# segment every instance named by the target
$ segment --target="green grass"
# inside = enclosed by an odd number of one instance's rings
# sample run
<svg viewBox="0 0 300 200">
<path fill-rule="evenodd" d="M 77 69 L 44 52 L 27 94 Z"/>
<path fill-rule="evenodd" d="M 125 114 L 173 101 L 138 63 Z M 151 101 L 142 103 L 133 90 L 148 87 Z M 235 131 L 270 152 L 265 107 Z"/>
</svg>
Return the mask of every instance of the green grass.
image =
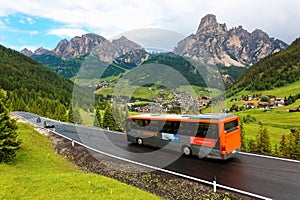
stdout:
<svg viewBox="0 0 300 200">
<path fill-rule="evenodd" d="M 276 143 L 279 147 L 279 143 L 281 139 L 282 134 L 288 134 L 290 131 L 287 129 L 280 128 L 269 126 L 265 126 L 263 127 L 267 128 L 269 136 L 270 136 L 270 142 L 272 146 L 273 149 Z M 258 134 L 260 130 L 260 126 L 257 124 L 244 124 L 245 136 L 246 139 L 254 139 L 255 141 L 257 134 Z"/>
<path fill-rule="evenodd" d="M 234 98 L 239 98 L 243 95 L 254 94 L 259 94 L 261 93 L 263 95 L 274 95 L 278 97 L 283 97 L 281 98 L 287 97 L 290 95 L 295 95 L 299 93 L 300 89 L 300 81 L 296 81 L 296 82 L 289 84 L 286 85 L 282 87 L 276 88 L 271 90 L 255 91 L 248 91 L 244 90 L 240 92 L 229 99 L 236 97 Z"/>
<path fill-rule="evenodd" d="M 255 139 L 260 127 L 257 122 L 261 122 L 265 128 L 266 127 L 270 136 L 272 146 L 273 148 L 275 144 L 279 145 L 280 140 L 282 134 L 289 134 L 291 129 L 300 129 L 300 112 L 291 113 L 287 111 L 291 108 L 298 108 L 300 104 L 300 99 L 294 103 L 288 106 L 278 107 L 271 110 L 257 109 L 253 109 L 242 111 L 235 113 L 241 118 L 249 115 L 256 118 L 256 122 L 249 124 L 244 124 L 245 138 L 251 139 Z M 255 94 L 270 95 L 274 95 L 282 98 L 298 94 L 300 90 L 300 80 L 291 84 L 278 88 L 272 90 L 264 91 L 246 91 L 244 90 L 232 97 L 228 98 L 222 103 L 217 104 L 215 107 L 206 110 L 203 112 L 210 112 L 213 108 L 216 112 L 224 108 L 230 108 L 234 104 L 240 107 L 240 106 L 244 105 L 242 101 L 234 102 L 229 101 L 233 98 L 237 98 L 238 99 L 242 97 L 242 95 Z"/>
<path fill-rule="evenodd" d="M 93 126 L 94 122 L 94 117 L 95 113 L 88 112 L 83 110 L 84 109 L 79 109 L 80 115 L 82 119 L 82 124 L 80 125 L 87 126 Z"/>
<path fill-rule="evenodd" d="M 244 111 L 236 113 L 238 116 L 242 117 L 247 115 L 251 115 L 251 116 L 256 118 L 256 120 L 261 122 L 265 126 L 270 126 L 285 129 L 296 129 L 296 128 L 300 129 L 300 112 L 297 112 L 291 113 L 285 108 L 276 108 L 272 110 L 265 111 L 261 109 L 256 109 Z"/>
<path fill-rule="evenodd" d="M 127 185 L 106 177 L 93 174 L 89 174 L 81 171 L 70 163 L 60 156 L 55 154 L 54 150 L 48 139 L 33 130 L 32 126 L 26 124 L 18 123 L 19 129 L 18 131 L 19 137 L 22 141 L 22 148 L 19 150 L 17 158 L 14 162 L 8 164 L 0 163 L 0 199 L 65 199 L 151 199 L 160 199 L 160 198 L 136 188 Z"/>
</svg>

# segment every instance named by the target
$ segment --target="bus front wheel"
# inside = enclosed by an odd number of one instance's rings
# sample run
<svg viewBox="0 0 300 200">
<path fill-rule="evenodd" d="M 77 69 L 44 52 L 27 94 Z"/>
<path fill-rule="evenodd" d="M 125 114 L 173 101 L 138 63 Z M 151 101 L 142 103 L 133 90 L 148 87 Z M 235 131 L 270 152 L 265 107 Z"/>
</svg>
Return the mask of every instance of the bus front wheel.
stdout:
<svg viewBox="0 0 300 200">
<path fill-rule="evenodd" d="M 138 137 L 137 142 L 139 145 L 143 145 L 143 141 L 140 137 L 139 139 Z"/>
<path fill-rule="evenodd" d="M 189 149 L 191 148 L 187 146 L 183 146 L 182 149 L 183 154 L 186 156 L 190 156 L 192 153 L 191 149 Z"/>
</svg>

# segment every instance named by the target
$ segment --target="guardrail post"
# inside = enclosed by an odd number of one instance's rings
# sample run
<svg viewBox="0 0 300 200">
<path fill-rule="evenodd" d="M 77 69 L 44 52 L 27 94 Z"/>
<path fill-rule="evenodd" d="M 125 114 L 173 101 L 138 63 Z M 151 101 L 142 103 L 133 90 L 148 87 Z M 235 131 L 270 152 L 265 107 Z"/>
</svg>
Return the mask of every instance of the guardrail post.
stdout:
<svg viewBox="0 0 300 200">
<path fill-rule="evenodd" d="M 216 192 L 216 176 L 214 176 L 213 185 L 213 191 Z"/>
</svg>

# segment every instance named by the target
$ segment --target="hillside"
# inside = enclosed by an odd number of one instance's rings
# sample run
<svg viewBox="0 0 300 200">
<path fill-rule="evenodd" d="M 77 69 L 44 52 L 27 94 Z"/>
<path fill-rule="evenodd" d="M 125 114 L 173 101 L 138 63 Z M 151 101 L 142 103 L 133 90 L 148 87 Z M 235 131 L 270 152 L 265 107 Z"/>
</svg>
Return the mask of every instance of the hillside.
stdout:
<svg viewBox="0 0 300 200">
<path fill-rule="evenodd" d="M 64 200 L 80 199 L 161 199 L 159 197 L 139 189 L 110 178 L 96 174 L 88 173 L 86 169 L 82 170 L 72 162 L 67 160 L 62 156 L 57 154 L 48 138 L 40 134 L 50 135 L 45 130 L 39 129 L 34 130 L 34 128 L 28 124 L 18 123 L 18 134 L 23 143 L 16 160 L 9 164 L 0 163 L 0 183 L 1 187 L 0 194 L 0 199 L 66 199 Z M 39 134 L 36 130 L 40 132 Z M 81 149 L 81 151 L 86 152 Z"/>
<path fill-rule="evenodd" d="M 228 91 L 229 96 L 233 95 L 242 90 L 255 91 L 269 90 L 275 88 L 283 86 L 289 83 L 292 83 L 300 80 L 300 37 L 287 48 L 275 54 L 269 56 L 261 60 L 256 64 L 250 67 L 248 71 L 237 80 L 237 81 Z"/>
<path fill-rule="evenodd" d="M 44 66 L 32 59 L 16 51 L 4 47 L 0 45 L 0 87 L 7 91 L 8 100 L 11 105 L 11 110 L 28 111 L 56 119 L 65 120 L 66 110 L 68 107 L 72 97 L 73 83 L 58 75 L 49 69 L 45 68 Z"/>
<path fill-rule="evenodd" d="M 52 55 L 43 54 L 39 55 L 34 54 L 30 56 L 33 59 L 41 63 L 45 66 L 51 69 L 56 73 L 66 78 L 71 78 L 75 76 L 80 68 L 82 63 L 83 63 L 85 57 L 84 56 L 79 58 L 74 58 L 66 60 L 64 60 L 58 56 Z"/>
</svg>

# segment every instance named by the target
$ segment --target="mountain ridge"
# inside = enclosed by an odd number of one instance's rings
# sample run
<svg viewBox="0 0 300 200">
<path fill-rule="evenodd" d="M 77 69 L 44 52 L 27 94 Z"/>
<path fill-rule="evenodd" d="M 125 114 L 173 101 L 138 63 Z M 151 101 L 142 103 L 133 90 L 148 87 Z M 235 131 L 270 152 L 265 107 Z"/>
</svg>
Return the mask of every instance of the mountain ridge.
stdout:
<svg viewBox="0 0 300 200">
<path fill-rule="evenodd" d="M 111 62 L 113 59 L 133 50 L 142 48 L 141 46 L 129 40 L 123 36 L 117 39 L 110 41 L 106 39 L 102 36 L 92 33 L 88 33 L 81 36 L 76 36 L 69 40 L 65 39 L 61 40 L 54 49 L 50 50 L 44 49 L 42 46 L 33 52 L 25 48 L 20 52 L 25 55 L 31 57 L 34 55 L 50 55 L 58 57 L 65 60 L 82 57 L 87 55 L 92 52 L 100 57 L 101 60 Z"/>
<path fill-rule="evenodd" d="M 234 27 L 228 30 L 225 22 L 222 24 L 218 23 L 216 15 L 208 14 L 202 18 L 198 27 L 196 33 L 190 35 L 178 42 L 177 46 L 174 47 L 173 52 L 174 53 L 181 56 L 187 57 L 202 63 L 213 64 L 217 64 L 227 66 L 251 66 L 261 59 L 269 55 L 285 49 L 288 45 L 282 41 L 269 36 L 269 35 L 260 29 L 256 29 L 251 33 L 246 30 L 240 25 L 238 27 Z M 41 47 L 33 52 L 27 49 L 24 49 L 20 52 L 30 57 L 34 55 L 53 55 L 65 60 L 82 57 L 92 52 L 100 57 L 101 60 L 110 62 L 115 59 L 137 49 L 143 49 L 140 45 L 130 40 L 123 36 L 118 39 L 110 41 L 99 35 L 93 33 L 90 33 L 74 37 L 69 41 L 65 39 L 61 40 L 53 50 L 48 50 Z"/>
<path fill-rule="evenodd" d="M 174 48 L 173 52 L 179 55 L 191 58 L 197 60 L 202 63 L 213 64 L 219 64 L 227 66 L 249 66 L 255 63 L 259 60 L 269 55 L 285 49 L 288 45 L 282 41 L 273 38 L 263 31 L 259 29 L 257 29 L 250 33 L 241 26 L 235 27 L 228 30 L 226 24 L 222 24 L 218 23 L 215 15 L 209 14 L 202 18 L 199 26 L 195 34 L 193 34 L 178 42 L 177 46 Z"/>
</svg>

